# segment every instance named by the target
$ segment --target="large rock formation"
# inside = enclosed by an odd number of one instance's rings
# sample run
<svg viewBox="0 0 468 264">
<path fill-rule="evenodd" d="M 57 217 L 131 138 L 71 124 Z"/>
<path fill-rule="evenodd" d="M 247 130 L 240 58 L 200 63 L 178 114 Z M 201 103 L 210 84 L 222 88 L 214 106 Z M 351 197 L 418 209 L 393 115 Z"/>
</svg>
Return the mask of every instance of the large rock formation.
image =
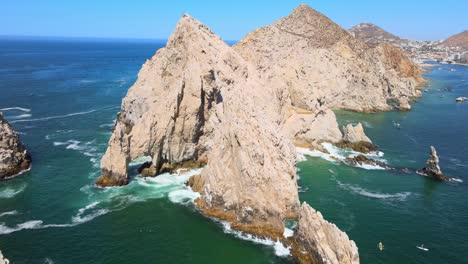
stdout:
<svg viewBox="0 0 468 264">
<path fill-rule="evenodd" d="M 20 140 L 18 133 L 14 131 L 8 122 L 3 117 L 2 113 L 0 113 L 0 179 L 11 177 L 25 170 L 29 169 L 31 162 L 31 158 L 28 152 Z"/>
<path fill-rule="evenodd" d="M 305 5 L 300 5 L 292 14 L 279 20 L 272 25 L 260 28 L 250 33 L 233 48 L 255 65 L 260 75 L 277 93 L 277 97 L 285 101 L 290 101 L 293 106 L 304 109 L 314 111 L 321 106 L 359 111 L 368 111 L 387 110 L 392 109 L 387 102 L 391 100 L 395 100 L 401 96 L 421 96 L 418 88 L 420 75 L 419 71 L 409 76 L 401 72 L 401 68 L 396 65 L 397 59 L 383 59 L 387 53 L 387 49 L 377 50 L 354 38 L 345 30 L 320 13 Z M 391 50 L 397 54 L 399 50 Z"/>
<path fill-rule="evenodd" d="M 295 233 L 293 244 L 293 257 L 300 263 L 325 264 L 355 264 L 359 263 L 359 258 L 358 249 L 354 241 L 349 240 L 348 236 L 334 225 L 324 220 L 320 212 L 316 211 L 305 203 L 301 207 L 299 221 Z"/>
<path fill-rule="evenodd" d="M 448 179 L 448 177 L 444 176 L 440 168 L 439 163 L 439 158 L 435 149 L 432 145 L 430 148 L 430 151 L 429 158 L 426 162 L 426 167 L 422 169 L 422 172 L 427 175 L 438 181 L 444 181 Z"/>
<path fill-rule="evenodd" d="M 196 201 L 196 205 L 204 214 L 229 221 L 235 229 L 276 239 L 283 239 L 284 223 L 285 219 L 299 219 L 299 202 L 296 178 L 294 144 L 312 146 L 324 141 L 337 143 L 343 139 L 331 107 L 367 111 L 391 109 L 386 100 L 394 100 L 400 96 L 417 95 L 416 81 L 400 72 L 398 67 L 389 69 L 390 63 L 381 59 L 386 53 L 377 53 L 322 15 L 306 6 L 302 5 L 289 16 L 268 27 L 254 31 L 232 49 L 205 26 L 187 15 L 183 16 L 165 47 L 143 65 L 137 80 L 124 99 L 106 152 L 101 161 L 101 175 L 97 182 L 100 187 L 128 184 L 127 166 L 131 160 L 148 155 L 153 160 L 140 171 L 148 176 L 187 165 L 204 165 L 202 172 L 189 180 L 188 184 L 202 195 Z M 294 253 L 305 251 L 327 259 L 353 263 L 358 259 L 356 246 L 335 227 L 327 223 L 305 204 L 302 209 L 298 236 L 293 246 Z M 318 221 L 319 227 L 306 221 Z M 322 239 L 323 234 L 331 239 Z M 331 240 L 336 236 L 340 240 Z"/>
<path fill-rule="evenodd" d="M 295 173 L 295 153 L 292 144 L 280 134 L 279 112 L 272 93 L 257 76 L 251 65 L 205 26 L 186 14 L 179 22 L 166 47 L 158 51 L 154 57 L 145 64 L 139 74 L 138 79 L 125 98 L 107 150 L 101 162 L 102 174 L 97 184 L 103 186 L 124 184 L 128 182 L 127 167 L 130 160 L 143 156 L 151 156 L 156 171 L 160 170 L 164 163 L 174 164 L 193 160 L 207 163 L 198 181 L 201 197 L 197 202 L 200 209 L 206 214 L 230 221 L 235 228 L 273 237 L 283 234 L 285 218 L 297 218 L 299 203 Z"/>
</svg>

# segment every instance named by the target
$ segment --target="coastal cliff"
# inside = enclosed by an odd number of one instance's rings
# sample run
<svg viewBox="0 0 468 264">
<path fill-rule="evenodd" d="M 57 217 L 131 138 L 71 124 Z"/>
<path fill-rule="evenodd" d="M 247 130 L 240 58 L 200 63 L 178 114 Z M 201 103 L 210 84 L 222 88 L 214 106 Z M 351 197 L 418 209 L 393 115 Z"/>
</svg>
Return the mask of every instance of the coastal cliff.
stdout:
<svg viewBox="0 0 468 264">
<path fill-rule="evenodd" d="M 14 176 L 23 171 L 29 169 L 31 162 L 31 158 L 28 152 L 20 140 L 19 136 L 17 132 L 13 130 L 9 123 L 3 117 L 2 113 L 0 113 L 0 179 L 2 179 Z"/>
<path fill-rule="evenodd" d="M 256 30 L 232 48 L 226 44 L 207 27 L 186 14 L 181 18 L 166 45 L 141 67 L 137 80 L 124 98 L 106 152 L 101 161 L 101 175 L 95 184 L 102 187 L 124 185 L 130 182 L 127 171 L 129 162 L 140 157 L 152 157 L 139 171 L 146 176 L 154 176 L 168 170 L 181 167 L 203 167 L 201 173 L 190 178 L 187 184 L 201 195 L 195 202 L 198 209 L 205 215 L 228 221 L 232 228 L 258 236 L 289 242 L 283 237 L 285 220 L 298 220 L 299 224 L 292 239 L 292 254 L 301 263 L 359 263 L 359 257 L 356 245 L 337 227 L 325 221 L 321 215 L 306 204 L 300 205 L 297 185 L 295 147 L 318 147 L 321 142 L 355 144 L 373 146 L 370 140 L 364 133 L 362 125 L 345 127 L 342 134 L 331 107 L 359 111 L 390 110 L 389 100 L 418 95 L 416 72 L 399 65 L 404 61 L 394 50 L 378 52 L 357 40 L 329 19 L 305 5 L 301 5 L 289 16 L 272 25 Z M 396 58 L 385 58 L 389 53 Z"/>
</svg>

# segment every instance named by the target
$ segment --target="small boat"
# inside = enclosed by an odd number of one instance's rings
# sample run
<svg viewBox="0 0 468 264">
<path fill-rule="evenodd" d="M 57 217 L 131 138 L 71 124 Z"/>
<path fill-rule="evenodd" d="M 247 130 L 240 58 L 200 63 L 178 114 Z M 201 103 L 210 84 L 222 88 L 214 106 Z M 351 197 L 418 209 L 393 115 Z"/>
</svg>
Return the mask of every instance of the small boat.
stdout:
<svg viewBox="0 0 468 264">
<path fill-rule="evenodd" d="M 382 242 L 379 242 L 377 246 L 380 251 L 383 251 L 384 247 Z"/>
<path fill-rule="evenodd" d="M 425 251 L 429 251 L 429 249 L 424 247 L 424 244 L 421 244 L 421 246 L 415 246 L 419 249 Z"/>
<path fill-rule="evenodd" d="M 468 101 L 468 97 L 458 97 L 457 99 L 456 97 L 456 102 L 463 102 Z"/>
</svg>

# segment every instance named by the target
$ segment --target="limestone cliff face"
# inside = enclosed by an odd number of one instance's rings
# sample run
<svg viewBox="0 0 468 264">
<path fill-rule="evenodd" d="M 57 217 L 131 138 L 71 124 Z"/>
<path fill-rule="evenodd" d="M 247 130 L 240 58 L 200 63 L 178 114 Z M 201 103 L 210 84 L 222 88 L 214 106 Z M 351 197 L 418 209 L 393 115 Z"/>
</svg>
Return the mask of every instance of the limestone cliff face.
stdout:
<svg viewBox="0 0 468 264">
<path fill-rule="evenodd" d="M 349 240 L 348 236 L 334 225 L 324 220 L 320 212 L 316 211 L 307 204 L 305 202 L 301 207 L 299 220 L 294 239 L 293 256 L 299 263 L 310 264 L 359 264 L 359 258 L 358 250 L 354 241 Z"/>
<path fill-rule="evenodd" d="M 0 113 L 0 179 L 7 178 L 13 176 L 30 167 L 31 163 L 31 158 L 28 152 L 20 140 L 18 133 L 14 131 L 7 121 L 3 117 L 2 113 Z"/>
<path fill-rule="evenodd" d="M 391 67 L 397 59 L 382 59 L 389 51 L 396 57 L 397 50 L 383 48 L 375 50 L 364 43 L 354 38 L 346 31 L 318 12 L 305 5 L 300 5 L 292 14 L 279 20 L 272 25 L 260 28 L 250 33 L 242 40 L 234 46 L 235 50 L 256 66 L 259 73 L 277 92 L 277 96 L 285 100 L 290 100 L 293 106 L 310 110 L 315 110 L 320 106 L 362 111 L 390 110 L 387 100 L 395 100 L 402 95 L 419 97 L 420 93 L 417 87 L 418 82 L 406 67 Z"/>
<path fill-rule="evenodd" d="M 127 167 L 130 160 L 143 156 L 150 156 L 156 172 L 165 163 L 175 164 L 191 160 L 200 161 L 206 165 L 201 175 L 196 178 L 196 185 L 202 197 L 196 202 L 203 213 L 231 221 L 234 228 L 272 236 L 283 234 L 284 218 L 296 218 L 299 205 L 295 172 L 295 155 L 293 145 L 280 132 L 280 116 L 276 101 L 271 92 L 258 77 L 253 67 L 205 26 L 186 15 L 180 20 L 165 49 L 160 49 L 152 59 L 145 63 L 139 74 L 138 79 L 125 98 L 107 150 L 101 162 L 102 174 L 97 184 L 103 186 L 127 184 Z"/>
</svg>

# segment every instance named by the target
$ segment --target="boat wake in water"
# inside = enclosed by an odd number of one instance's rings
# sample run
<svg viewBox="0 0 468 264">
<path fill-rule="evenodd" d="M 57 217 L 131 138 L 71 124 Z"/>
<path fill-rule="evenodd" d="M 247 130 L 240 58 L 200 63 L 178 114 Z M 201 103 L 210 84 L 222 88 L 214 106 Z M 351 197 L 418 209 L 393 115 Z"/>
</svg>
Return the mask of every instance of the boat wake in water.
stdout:
<svg viewBox="0 0 468 264">
<path fill-rule="evenodd" d="M 377 199 L 387 200 L 404 201 L 411 195 L 411 192 L 402 192 L 393 194 L 370 191 L 359 186 L 350 184 L 346 184 L 341 182 L 335 178 L 331 177 L 336 181 L 338 187 L 344 190 L 350 191 L 352 193 L 370 198 Z"/>
</svg>

